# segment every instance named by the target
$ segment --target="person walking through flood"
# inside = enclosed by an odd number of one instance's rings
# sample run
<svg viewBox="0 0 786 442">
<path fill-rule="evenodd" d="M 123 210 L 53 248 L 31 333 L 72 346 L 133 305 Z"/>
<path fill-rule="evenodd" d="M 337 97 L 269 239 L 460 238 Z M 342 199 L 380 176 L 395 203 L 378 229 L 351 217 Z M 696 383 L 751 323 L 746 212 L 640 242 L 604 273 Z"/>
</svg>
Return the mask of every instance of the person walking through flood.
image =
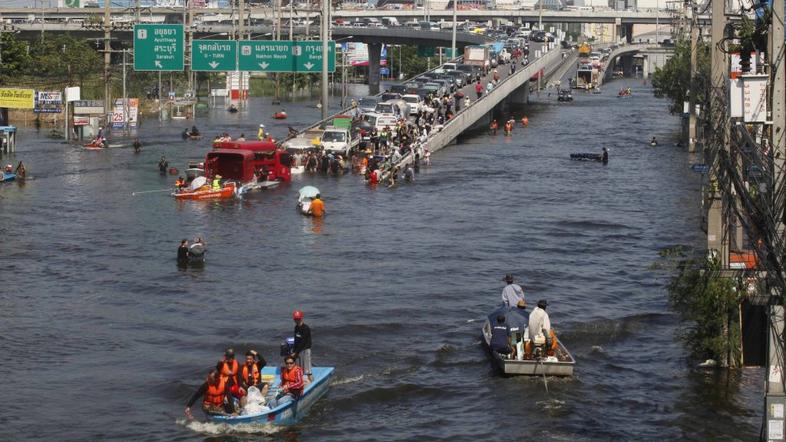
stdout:
<svg viewBox="0 0 786 442">
<path fill-rule="evenodd" d="M 320 198 L 321 196 L 320 194 L 316 194 L 315 198 L 312 200 L 308 210 L 311 215 L 318 218 L 324 216 L 325 212 L 324 203 Z"/>
<path fill-rule="evenodd" d="M 188 246 L 188 242 L 186 239 L 182 239 L 180 244 L 177 255 L 177 259 L 178 265 L 182 266 L 186 266 L 188 263 L 189 250 Z"/>
</svg>

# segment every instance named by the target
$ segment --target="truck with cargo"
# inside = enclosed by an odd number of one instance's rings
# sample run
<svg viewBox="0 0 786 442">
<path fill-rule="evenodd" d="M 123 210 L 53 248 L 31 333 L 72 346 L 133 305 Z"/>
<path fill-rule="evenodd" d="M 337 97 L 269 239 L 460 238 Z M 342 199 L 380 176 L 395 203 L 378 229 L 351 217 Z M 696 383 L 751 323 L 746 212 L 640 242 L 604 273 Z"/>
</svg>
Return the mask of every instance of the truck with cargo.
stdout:
<svg viewBox="0 0 786 442">
<path fill-rule="evenodd" d="M 489 69 L 490 65 L 489 53 L 490 53 L 489 47 L 472 45 L 473 46 L 466 46 L 464 52 L 463 64 L 467 65 L 480 66 L 485 73 Z"/>
</svg>

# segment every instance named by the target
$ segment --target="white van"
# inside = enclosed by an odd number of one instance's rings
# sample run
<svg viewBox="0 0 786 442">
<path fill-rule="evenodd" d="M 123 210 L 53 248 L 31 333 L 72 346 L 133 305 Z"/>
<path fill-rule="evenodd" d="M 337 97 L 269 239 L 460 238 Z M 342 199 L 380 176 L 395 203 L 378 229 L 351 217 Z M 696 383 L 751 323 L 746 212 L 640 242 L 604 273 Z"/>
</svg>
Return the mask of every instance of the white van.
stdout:
<svg viewBox="0 0 786 442">
<path fill-rule="evenodd" d="M 389 127 L 393 133 L 397 123 L 397 119 L 390 115 L 383 115 L 375 113 L 367 113 L 363 115 L 363 120 L 369 123 L 370 126 L 377 129 L 378 133 L 386 127 Z"/>
</svg>

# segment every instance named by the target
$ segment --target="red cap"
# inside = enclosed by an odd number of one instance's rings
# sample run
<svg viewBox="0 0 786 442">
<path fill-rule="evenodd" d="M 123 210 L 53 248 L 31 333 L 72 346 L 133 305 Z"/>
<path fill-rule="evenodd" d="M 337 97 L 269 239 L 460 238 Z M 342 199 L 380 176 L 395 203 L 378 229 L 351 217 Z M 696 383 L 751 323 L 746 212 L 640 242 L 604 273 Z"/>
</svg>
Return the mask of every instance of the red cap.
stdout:
<svg viewBox="0 0 786 442">
<path fill-rule="evenodd" d="M 294 320 L 299 320 L 303 319 L 303 312 L 299 310 L 295 310 L 292 315 Z"/>
</svg>

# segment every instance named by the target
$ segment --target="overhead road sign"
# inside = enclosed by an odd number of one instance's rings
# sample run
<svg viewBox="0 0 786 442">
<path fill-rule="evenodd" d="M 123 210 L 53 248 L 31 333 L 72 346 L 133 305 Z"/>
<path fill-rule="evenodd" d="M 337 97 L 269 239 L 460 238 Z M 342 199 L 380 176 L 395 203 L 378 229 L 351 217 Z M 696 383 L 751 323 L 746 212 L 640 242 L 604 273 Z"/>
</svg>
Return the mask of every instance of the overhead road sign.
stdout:
<svg viewBox="0 0 786 442">
<path fill-rule="evenodd" d="M 205 71 L 209 72 L 224 71 L 233 71 L 237 69 L 237 62 L 236 58 L 237 52 L 237 41 L 233 40 L 194 40 L 192 47 L 192 57 L 191 67 L 193 71 Z"/>
<path fill-rule="evenodd" d="M 281 40 L 279 41 L 239 41 L 239 71 L 276 72 L 313 73 L 322 71 L 322 41 L 295 41 Z M 328 41 L 328 71 L 335 72 L 335 41 Z"/>
<path fill-rule="evenodd" d="M 139 71 L 182 71 L 184 67 L 184 30 L 182 24 L 136 24 L 134 28 L 134 70 Z"/>
</svg>

